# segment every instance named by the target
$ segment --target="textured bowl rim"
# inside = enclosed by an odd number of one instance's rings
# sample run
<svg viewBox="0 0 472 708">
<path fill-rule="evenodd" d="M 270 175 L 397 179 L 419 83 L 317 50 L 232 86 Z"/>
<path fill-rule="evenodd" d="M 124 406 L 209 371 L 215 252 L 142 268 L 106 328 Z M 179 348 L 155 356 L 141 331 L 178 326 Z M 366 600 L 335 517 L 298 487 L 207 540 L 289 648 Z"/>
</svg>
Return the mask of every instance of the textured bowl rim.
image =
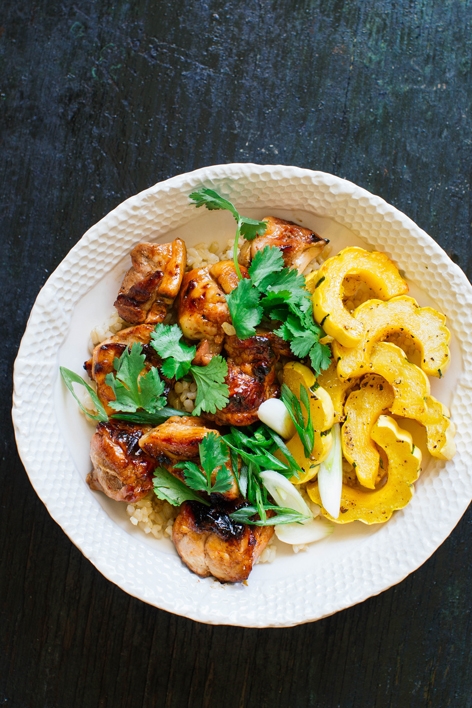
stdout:
<svg viewBox="0 0 472 708">
<path fill-rule="evenodd" d="M 201 622 L 251 627 L 285 627 L 319 619 L 364 600 L 396 584 L 426 561 L 456 526 L 472 497 L 472 288 L 463 272 L 425 232 L 399 210 L 357 185 L 327 173 L 289 166 L 234 163 L 206 167 L 165 180 L 125 200 L 86 232 L 44 284 L 33 307 L 14 367 L 13 419 L 19 452 L 32 484 L 52 516 L 79 549 L 103 575 L 130 594 L 157 607 Z M 328 216 L 386 252 L 404 268 L 407 279 L 414 281 L 421 258 L 429 263 L 422 272 L 422 284 L 454 319 L 451 324 L 460 343 L 464 370 L 453 394 L 453 416 L 458 428 L 456 457 L 447 463 L 434 462 L 422 487 L 420 502 L 409 513 L 398 513 L 381 530 L 355 549 L 341 564 L 326 564 L 321 573 L 311 570 L 302 576 L 279 578 L 263 587 L 255 580 L 246 588 L 227 586 L 191 575 L 176 556 L 166 556 L 153 565 L 152 553 L 120 528 L 104 512 L 76 473 L 73 460 L 55 425 L 53 389 L 58 375 L 58 352 L 77 302 L 109 268 L 101 257 L 113 246 L 113 262 L 117 262 L 129 251 L 135 237 L 134 225 L 141 219 L 144 230 L 158 218 L 161 231 L 173 229 L 196 215 L 187 194 L 201 184 L 222 190 L 245 208 L 274 208 L 286 198 L 282 208 L 301 208 L 321 216 Z M 417 259 L 405 258 L 405 251 L 418 246 Z M 90 269 L 85 262 L 93 257 L 98 265 Z"/>
</svg>

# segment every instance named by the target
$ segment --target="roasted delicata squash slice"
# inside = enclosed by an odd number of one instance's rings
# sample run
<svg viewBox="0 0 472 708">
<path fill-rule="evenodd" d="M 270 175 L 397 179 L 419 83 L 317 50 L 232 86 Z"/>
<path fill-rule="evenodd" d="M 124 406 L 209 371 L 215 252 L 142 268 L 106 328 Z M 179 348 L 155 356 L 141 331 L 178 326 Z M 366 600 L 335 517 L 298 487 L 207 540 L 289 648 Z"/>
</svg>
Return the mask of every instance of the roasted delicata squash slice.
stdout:
<svg viewBox="0 0 472 708">
<path fill-rule="evenodd" d="M 413 483 L 418 479 L 421 469 L 421 450 L 414 445 L 411 435 L 406 431 L 401 429 L 392 417 L 385 415 L 381 415 L 372 430 L 372 438 L 379 447 L 384 451 L 388 461 L 388 468 L 386 481 L 379 488 L 372 490 L 365 489 L 360 485 L 351 486 L 343 483 L 341 502 L 341 512 L 338 518 L 332 520 L 337 523 L 347 523 L 358 520 L 366 524 L 381 523 L 386 521 L 392 516 L 393 512 L 406 506 L 412 498 L 414 491 Z M 314 502 L 321 505 L 317 482 L 313 482 L 308 485 L 307 491 L 310 497 Z M 322 513 L 331 519 L 328 513 L 322 507 Z"/>
<path fill-rule="evenodd" d="M 304 472 L 299 478 L 293 477 L 291 481 L 297 484 L 304 483 L 316 475 L 318 465 L 327 457 L 332 445 L 332 437 L 331 430 L 334 420 L 334 409 L 331 398 L 326 390 L 317 384 L 313 372 L 303 364 L 296 362 L 290 362 L 284 366 L 283 375 L 283 381 L 290 389 L 295 396 L 300 397 L 300 387 L 304 386 L 307 390 L 309 395 L 311 418 L 315 433 L 315 441 L 313 451 L 308 459 L 305 455 L 303 445 L 297 433 L 286 443 L 288 448 Z"/>
<path fill-rule="evenodd" d="M 445 325 L 446 317 L 441 313 L 430 307 L 420 307 L 412 297 L 400 296 L 387 301 L 377 300 L 369 300 L 358 307 L 353 313 L 355 318 L 363 326 L 363 335 L 361 341 L 354 348 L 347 348 L 337 342 L 333 342 L 333 354 L 338 363 L 338 375 L 345 379 L 362 375 L 367 370 L 373 347 L 376 343 L 395 337 L 395 343 L 400 345 L 403 338 L 407 345 L 413 346 L 418 350 L 420 357 L 420 366 L 426 374 L 440 378 L 450 364 L 450 354 L 449 349 L 450 333 Z"/>
<path fill-rule="evenodd" d="M 419 420 L 426 413 L 425 400 L 430 394 L 430 385 L 426 374 L 417 366 L 409 362 L 404 352 L 397 345 L 386 342 L 379 342 L 372 347 L 371 356 L 366 373 L 375 373 L 380 375 L 392 386 L 395 396 L 391 409 L 392 414 L 412 418 Z"/>
<path fill-rule="evenodd" d="M 305 286 L 308 291 L 313 294 L 314 291 L 319 278 L 318 273 L 318 271 L 313 271 L 306 276 L 305 277 Z"/>
<path fill-rule="evenodd" d="M 393 405 L 394 397 L 394 392 L 392 388 L 380 375 L 368 375 L 362 380 L 360 389 L 351 393 L 348 397 L 344 408 L 346 420 L 341 430 L 342 447 L 344 456 L 355 469 L 356 475 L 360 484 L 370 489 L 374 489 L 379 477 L 380 454 L 371 438 L 371 434 L 379 416 Z"/>
<path fill-rule="evenodd" d="M 379 342 L 372 347 L 371 358 L 367 371 L 381 375 L 392 386 L 394 393 L 394 401 L 390 408 L 390 412 L 395 415 L 416 420 L 425 427 L 427 440 L 427 447 L 430 454 L 440 459 L 451 459 L 455 452 L 454 438 L 455 432 L 455 427 L 451 421 L 448 409 L 431 395 L 429 381 L 425 373 L 417 366 L 409 362 L 403 351 L 397 345 L 387 342 Z"/>
<path fill-rule="evenodd" d="M 456 449 L 454 439 L 456 429 L 454 424 L 450 419 L 450 413 L 447 407 L 432 396 L 428 396 L 425 401 L 426 407 L 426 412 L 424 417 L 419 422 L 425 426 L 428 452 L 434 457 L 445 460 L 453 459 Z"/>
<path fill-rule="evenodd" d="M 334 422 L 337 423 L 343 422 L 345 418 L 344 411 L 344 402 L 350 390 L 358 384 L 358 380 L 349 378 L 345 380 L 339 378 L 337 371 L 336 363 L 333 361 L 329 368 L 321 372 L 317 378 L 317 383 L 329 393 L 334 407 Z"/>
<path fill-rule="evenodd" d="M 327 333 L 346 347 L 355 347 L 363 339 L 364 325 L 351 315 L 343 303 L 344 292 L 343 281 L 349 276 L 353 276 L 365 282 L 380 300 L 386 300 L 408 292 L 408 286 L 393 263 L 385 253 L 369 252 L 357 247 L 351 247 L 345 249 L 335 256 L 326 260 L 318 271 L 318 278 L 313 295 L 314 317 Z"/>
</svg>

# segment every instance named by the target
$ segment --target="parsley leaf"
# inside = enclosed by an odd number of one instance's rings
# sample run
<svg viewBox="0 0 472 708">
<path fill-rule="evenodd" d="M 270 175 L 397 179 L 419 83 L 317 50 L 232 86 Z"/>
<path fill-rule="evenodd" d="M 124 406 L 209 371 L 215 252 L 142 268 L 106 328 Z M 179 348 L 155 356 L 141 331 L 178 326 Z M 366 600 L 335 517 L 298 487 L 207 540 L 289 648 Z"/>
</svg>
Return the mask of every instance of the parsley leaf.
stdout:
<svg viewBox="0 0 472 708">
<path fill-rule="evenodd" d="M 142 375 L 146 356 L 142 352 L 142 344 L 135 342 L 130 349 L 126 347 L 119 359 L 115 359 L 114 363 L 116 375 L 109 373 L 104 380 L 113 390 L 116 400 L 109 402 L 110 407 L 118 411 L 135 413 L 137 409 L 143 409 L 150 413 L 154 413 L 165 406 L 167 399 L 163 396 L 165 385 L 159 375 L 158 370 L 154 367 Z"/>
<path fill-rule="evenodd" d="M 197 501 L 205 505 L 210 506 L 210 502 L 196 494 L 183 482 L 174 476 L 169 472 L 163 468 L 157 468 L 154 473 L 153 484 L 154 492 L 158 498 L 167 501 L 174 506 L 179 506 L 186 501 Z"/>
<path fill-rule="evenodd" d="M 226 298 L 231 316 L 233 325 L 236 331 L 236 335 L 241 339 L 245 339 L 254 335 L 256 326 L 261 322 L 263 311 L 259 304 L 259 293 L 253 286 L 251 280 L 247 279 L 243 279 L 239 283 L 236 289 L 231 292 Z"/>
<path fill-rule="evenodd" d="M 213 357 L 207 366 L 200 366 L 192 365 L 190 371 L 197 385 L 197 393 L 193 415 L 198 415 L 203 411 L 211 413 L 215 413 L 217 409 L 222 409 L 227 405 L 229 398 L 229 392 L 228 387 L 225 381 L 228 371 L 228 366 L 226 361 L 222 356 L 218 355 Z"/>
<path fill-rule="evenodd" d="M 186 483 L 193 490 L 206 492 L 208 494 L 218 493 L 222 494 L 231 488 L 233 481 L 232 475 L 227 465 L 229 461 L 228 449 L 223 439 L 215 433 L 208 433 L 199 445 L 199 450 L 200 460 L 203 471 L 198 465 L 193 462 L 189 461 L 179 463 L 175 466 L 183 470 Z M 214 482 L 212 485 L 212 478 L 214 475 Z"/>
<path fill-rule="evenodd" d="M 182 331 L 177 324 L 171 325 L 157 324 L 151 335 L 151 345 L 164 360 L 161 369 L 164 376 L 178 380 L 188 373 L 196 353 L 196 346 L 189 346 L 180 341 L 183 335 Z"/>
</svg>

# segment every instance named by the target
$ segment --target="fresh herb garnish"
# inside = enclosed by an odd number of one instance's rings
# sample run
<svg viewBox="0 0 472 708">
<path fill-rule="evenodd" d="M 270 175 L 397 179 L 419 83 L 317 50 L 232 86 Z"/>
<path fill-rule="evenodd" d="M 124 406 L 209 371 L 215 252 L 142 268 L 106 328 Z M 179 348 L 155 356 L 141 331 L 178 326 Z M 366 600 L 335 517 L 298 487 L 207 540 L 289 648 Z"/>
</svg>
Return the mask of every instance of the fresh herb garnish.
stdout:
<svg viewBox="0 0 472 708">
<path fill-rule="evenodd" d="M 120 357 L 115 359 L 114 364 L 116 375 L 109 373 L 105 378 L 105 383 L 112 388 L 116 400 L 109 402 L 109 406 L 117 411 L 135 413 L 139 408 L 149 413 L 155 413 L 166 405 L 166 399 L 163 395 L 165 386 L 159 375 L 157 368 L 151 367 L 148 372 L 143 373 L 146 358 L 142 351 L 142 345 L 136 341 L 130 349 L 126 347 Z"/>
<path fill-rule="evenodd" d="M 188 461 L 177 463 L 176 467 L 183 470 L 186 484 L 192 489 L 196 491 L 202 491 L 208 494 L 212 494 L 217 493 L 222 494 L 230 490 L 233 484 L 233 480 L 231 472 L 227 465 L 229 458 L 228 448 L 223 439 L 215 433 L 208 433 L 199 445 L 199 452 L 201 465 L 203 470 L 194 462 Z M 211 481 L 214 475 L 214 482 Z"/>
<path fill-rule="evenodd" d="M 234 474 L 237 480 L 241 494 L 256 508 L 261 520 L 266 520 L 267 492 L 262 482 L 260 473 L 268 469 L 276 470 L 287 477 L 298 476 L 301 470 L 284 443 L 278 435 L 264 424 L 246 429 L 248 434 L 239 428 L 232 427 L 230 433 L 224 436 L 224 440 L 231 450 L 231 461 Z M 285 463 L 278 459 L 274 454 L 279 449 L 286 458 Z"/>
<path fill-rule="evenodd" d="M 78 404 L 80 408 L 88 418 L 101 422 L 105 422 L 108 421 L 108 416 L 98 396 L 91 386 L 86 383 L 84 379 L 74 372 L 64 367 L 60 367 L 60 372 L 65 384 Z M 73 387 L 73 383 L 79 384 L 87 390 L 98 413 L 95 414 L 88 410 L 82 403 L 74 391 Z"/>
<path fill-rule="evenodd" d="M 267 246 L 256 253 L 248 270 L 250 278 L 242 278 L 238 260 L 238 244 L 240 233 L 249 241 L 266 231 L 266 222 L 258 221 L 241 216 L 232 203 L 222 197 L 214 190 L 202 188 L 189 195 L 198 207 L 205 205 L 209 209 L 225 209 L 232 213 L 238 224 L 233 253 L 234 265 L 240 281 L 237 287 L 226 296 L 233 325 L 239 338 L 244 339 L 255 335 L 257 326 L 261 323 L 264 317 L 284 323 L 276 333 L 289 343 L 293 354 L 301 358 L 309 356 L 313 368 L 316 374 L 329 367 L 331 355 L 330 348 L 318 340 L 325 334 L 314 320 L 311 304 L 311 296 L 306 287 L 305 278 L 294 269 L 285 267 L 282 252 L 276 246 Z"/>
<path fill-rule="evenodd" d="M 154 413 L 149 413 L 144 411 L 133 413 L 122 412 L 113 414 L 111 418 L 131 423 L 156 426 L 161 424 L 170 417 L 177 416 L 185 416 L 187 412 L 166 406 Z"/>
<path fill-rule="evenodd" d="M 229 398 L 229 390 L 225 381 L 228 371 L 228 365 L 226 361 L 222 356 L 218 355 L 213 357 L 207 366 L 192 366 L 190 372 L 192 374 L 197 385 L 197 393 L 193 415 L 198 415 L 203 411 L 214 414 L 217 409 L 222 409 L 228 404 Z"/>
<path fill-rule="evenodd" d="M 183 336 L 182 331 L 178 324 L 170 325 L 157 324 L 151 336 L 151 345 L 163 359 L 162 370 L 164 375 L 177 380 L 188 374 L 192 375 L 197 386 L 197 393 L 193 415 L 199 415 L 202 411 L 213 413 L 227 405 L 229 398 L 229 390 L 225 381 L 228 371 L 227 361 L 220 355 L 214 356 L 207 366 L 198 366 L 191 363 L 195 356 L 196 350 L 195 346 L 190 347 L 181 341 Z"/>
<path fill-rule="evenodd" d="M 262 321 L 263 309 L 259 306 L 260 298 L 260 294 L 249 279 L 243 279 L 233 291 L 226 297 L 233 325 L 236 331 L 237 338 L 245 339 L 256 334 L 256 326 Z"/>
<path fill-rule="evenodd" d="M 157 468 L 154 473 L 153 482 L 154 492 L 158 498 L 167 501 L 174 506 L 179 506 L 186 501 L 197 501 L 209 507 L 211 503 L 198 495 L 193 491 L 183 482 L 166 470 L 162 468 Z"/>
<path fill-rule="evenodd" d="M 196 346 L 189 346 L 181 341 L 183 335 L 182 331 L 178 325 L 171 325 L 157 324 L 151 335 L 151 345 L 164 360 L 161 369 L 164 376 L 178 380 L 187 374 L 191 367 L 191 363 L 195 356 L 196 352 Z"/>
<path fill-rule="evenodd" d="M 300 400 L 295 396 L 286 384 L 282 384 L 281 395 L 281 399 L 286 406 L 290 416 L 294 424 L 303 445 L 305 455 L 308 459 L 312 453 L 314 445 L 314 430 L 311 418 L 311 414 L 309 396 L 307 389 L 302 385 L 300 387 Z M 303 404 L 306 412 L 304 416 L 301 404 Z"/>
<path fill-rule="evenodd" d="M 267 227 L 267 222 L 256 220 L 240 215 L 233 204 L 228 200 L 224 198 L 215 191 L 211 189 L 202 187 L 188 196 L 195 204 L 197 208 L 203 206 L 210 210 L 226 210 L 230 212 L 237 222 L 237 226 L 233 250 L 233 257 L 236 273 L 241 281 L 243 277 L 238 262 L 238 247 L 240 235 L 249 240 L 253 240 L 256 236 L 264 233 Z"/>
<path fill-rule="evenodd" d="M 264 519 L 254 520 L 252 517 L 259 513 L 258 509 L 254 506 L 250 506 L 242 507 L 229 515 L 232 520 L 249 525 L 264 526 L 278 525 L 292 523 L 303 523 L 311 518 L 292 509 L 268 504 L 264 504 L 264 512 L 271 511 L 276 513 L 272 516 L 268 516 Z"/>
</svg>

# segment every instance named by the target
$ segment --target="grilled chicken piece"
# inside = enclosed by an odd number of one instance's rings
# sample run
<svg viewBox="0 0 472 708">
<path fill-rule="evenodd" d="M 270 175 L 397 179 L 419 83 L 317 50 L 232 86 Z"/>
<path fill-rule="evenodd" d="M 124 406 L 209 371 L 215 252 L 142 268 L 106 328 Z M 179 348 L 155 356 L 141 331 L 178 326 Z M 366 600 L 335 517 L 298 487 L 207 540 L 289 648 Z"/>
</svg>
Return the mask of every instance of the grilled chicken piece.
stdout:
<svg viewBox="0 0 472 708">
<path fill-rule="evenodd" d="M 232 521 L 228 514 L 236 508 L 237 504 L 209 508 L 194 502 L 184 502 L 173 524 L 173 541 L 181 559 L 193 572 L 202 577 L 213 576 L 222 582 L 240 582 L 247 579 L 255 563 L 268 543 L 274 532 L 273 527 L 253 527 Z"/>
<path fill-rule="evenodd" d="M 163 423 L 147 432 L 140 440 L 140 447 L 150 456 L 160 459 L 164 456 L 173 463 L 198 458 L 199 454 L 198 446 L 207 434 L 215 431 L 207 427 L 201 418 L 194 416 L 172 416 Z"/>
<path fill-rule="evenodd" d="M 114 359 L 120 357 L 126 347 L 131 347 L 133 343 L 137 342 L 143 345 L 143 352 L 146 356 L 146 367 L 157 366 L 160 362 L 158 355 L 149 344 L 154 325 L 146 324 L 125 329 L 96 346 L 90 359 L 84 365 L 91 379 L 97 383 L 97 394 L 109 415 L 115 411 L 109 406 L 109 402 L 115 400 L 115 396 L 111 387 L 107 385 L 105 381 L 107 374 L 114 372 Z"/>
<path fill-rule="evenodd" d="M 212 432 L 216 435 L 220 435 L 218 431 L 205 426 L 205 422 L 200 418 L 192 416 L 172 416 L 164 423 L 154 428 L 148 432 L 140 439 L 139 444 L 142 450 L 148 455 L 156 459 L 157 463 L 164 467 L 176 477 L 185 482 L 183 471 L 175 467 L 176 463 L 183 461 L 192 461 L 199 464 L 199 445 L 206 435 Z M 227 465 L 231 473 L 232 485 L 228 491 L 218 496 L 228 499 L 236 499 L 239 495 L 239 489 L 233 474 L 230 460 Z"/>
<path fill-rule="evenodd" d="M 267 246 L 275 246 L 281 249 L 284 258 L 285 266 L 297 269 L 299 273 L 303 272 L 310 263 L 314 259 L 322 252 L 328 241 L 318 236 L 310 230 L 288 221 L 274 217 L 267 217 L 263 220 L 268 224 L 264 234 L 257 236 L 254 240 L 245 242 L 240 250 L 239 262 L 247 268 L 257 252 Z"/>
<path fill-rule="evenodd" d="M 142 243 L 135 246 L 131 252 L 132 266 L 125 276 L 117 298 L 114 304 L 119 314 L 125 321 L 134 324 L 162 322 L 179 291 L 186 266 L 186 245 L 181 239 L 176 239 L 171 243 L 164 244 Z"/>
<path fill-rule="evenodd" d="M 261 333 L 242 341 L 235 336 L 230 336 L 226 338 L 224 347 L 227 354 L 228 374 L 225 380 L 229 388 L 229 402 L 224 409 L 217 410 L 215 414 L 204 414 L 206 418 L 220 425 L 246 426 L 258 421 L 257 411 L 262 402 L 270 398 L 279 397 L 280 389 L 276 376 L 276 363 L 281 355 L 292 357 L 289 347 L 283 340 L 273 333 Z"/>
<path fill-rule="evenodd" d="M 178 303 L 178 321 L 183 333 L 188 339 L 195 340 L 207 341 L 197 355 L 198 363 L 208 363 L 212 356 L 220 353 L 225 334 L 222 324 L 231 323 L 231 319 L 225 295 L 234 290 L 239 281 L 232 261 L 222 261 L 212 266 L 195 269 L 185 274 L 180 292 Z M 242 268 L 243 277 L 248 277 L 247 270 Z"/>
<path fill-rule="evenodd" d="M 91 441 L 91 458 L 94 469 L 88 475 L 86 480 L 91 489 L 104 492 L 107 496 L 117 501 L 133 503 L 147 495 L 152 488 L 152 475 L 156 465 L 156 461 L 144 453 L 138 444 L 143 432 L 143 427 L 119 421 L 110 421 L 106 423 L 99 423 Z"/>
</svg>

